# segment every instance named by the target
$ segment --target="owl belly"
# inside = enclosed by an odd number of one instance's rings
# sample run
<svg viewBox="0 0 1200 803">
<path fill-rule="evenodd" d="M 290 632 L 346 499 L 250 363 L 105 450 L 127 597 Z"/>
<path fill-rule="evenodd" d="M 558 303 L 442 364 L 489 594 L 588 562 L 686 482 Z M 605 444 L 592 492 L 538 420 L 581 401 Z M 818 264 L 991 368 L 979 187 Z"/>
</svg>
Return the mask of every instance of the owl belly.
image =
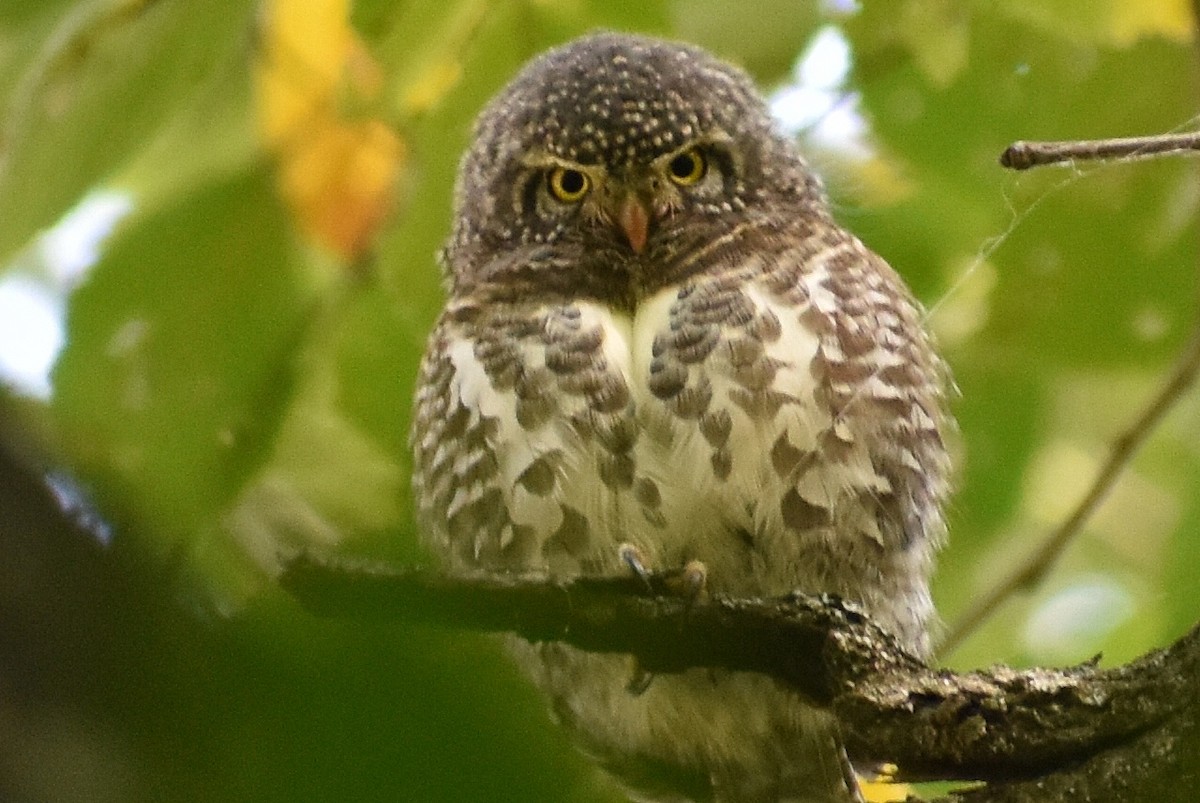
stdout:
<svg viewBox="0 0 1200 803">
<path fill-rule="evenodd" d="M 631 541 L 654 569 L 673 569 L 694 558 L 706 564 L 710 591 L 754 596 L 795 590 L 838 592 L 869 603 L 877 571 L 878 526 L 874 509 L 862 501 L 888 489 L 859 438 L 830 411 L 814 366 L 821 343 L 799 314 L 750 282 L 735 280 L 667 289 L 643 302 L 632 317 L 592 302 L 540 308 L 498 320 L 475 339 L 455 339 L 448 352 L 455 371 L 447 407 L 464 420 L 462 442 L 487 446 L 458 456 L 457 485 L 447 510 L 430 518 L 429 527 L 448 529 L 452 553 L 474 569 L 540 571 L 556 576 L 627 571 L 618 558 L 618 545 Z M 645 800 L 846 800 L 842 762 L 831 718 L 762 676 L 701 670 L 656 677 L 640 695 L 629 690 L 637 670 L 628 658 L 594 655 L 556 644 L 531 644 L 512 639 L 513 653 L 551 701 L 554 714 L 588 752 Z M 457 517 L 478 510 L 459 527 Z"/>
<path fill-rule="evenodd" d="M 639 691 L 630 691 L 631 682 L 638 679 L 636 666 L 625 657 L 591 654 L 558 644 L 532 644 L 513 638 L 508 644 L 516 659 L 550 701 L 552 714 L 584 751 L 640 801 L 727 801 L 731 803 L 828 802 L 848 801 L 846 765 L 833 717 L 766 676 L 697 669 L 677 674 L 655 676 Z"/>
<path fill-rule="evenodd" d="M 700 284 L 683 291 L 671 287 L 644 301 L 631 318 L 596 304 L 580 304 L 581 316 L 603 332 L 603 365 L 629 389 L 629 403 L 621 412 L 622 424 L 635 434 L 627 452 L 629 473 L 619 482 L 605 481 L 605 440 L 579 439 L 579 458 L 563 476 L 562 498 L 574 501 L 594 525 L 594 547 L 611 553 L 617 543 L 632 542 L 655 568 L 676 568 L 693 559 L 707 565 L 712 590 L 748 594 L 785 593 L 798 587 L 812 591 L 827 590 L 814 563 L 805 561 L 805 551 L 827 550 L 832 515 L 818 516 L 841 507 L 846 488 L 880 486 L 869 456 L 820 468 L 796 483 L 796 463 L 819 458 L 822 434 L 832 426 L 832 413 L 819 402 L 819 383 L 810 368 L 819 346 L 816 335 L 766 293 L 742 283 L 737 289 Z M 784 520 L 786 515 L 812 513 L 812 526 L 799 533 Z"/>
<path fill-rule="evenodd" d="M 603 352 L 605 365 L 629 389 L 630 403 L 621 416 L 636 436 L 628 452 L 630 471 L 627 484 L 607 483 L 598 468 L 604 464 L 603 444 L 589 443 L 596 458 L 580 460 L 564 488 L 566 496 L 582 500 L 597 525 L 597 546 L 608 551 L 625 542 L 635 545 L 652 568 L 677 568 L 694 558 L 727 568 L 719 555 L 725 542 L 733 542 L 745 505 L 735 503 L 726 485 L 718 481 L 712 469 L 713 448 L 700 431 L 695 417 L 684 418 L 653 393 L 650 380 L 656 340 L 669 329 L 670 311 L 678 290 L 669 288 L 641 304 L 632 317 L 598 305 L 580 305 L 585 320 L 592 320 L 604 334 Z"/>
<path fill-rule="evenodd" d="M 637 545 L 652 569 L 674 569 L 693 559 L 706 564 L 710 591 L 770 596 L 791 591 L 828 592 L 861 602 L 898 634 L 920 640 L 931 608 L 927 588 L 929 544 L 910 550 L 902 537 L 908 497 L 892 487 L 895 464 L 908 459 L 878 427 L 872 405 L 831 407 L 830 345 L 806 318 L 820 302 L 820 276 L 812 277 L 811 305 L 786 304 L 744 276 L 734 275 L 662 290 L 628 315 L 591 301 L 494 311 L 474 328 L 449 329 L 444 347 L 445 385 L 427 404 L 436 423 L 418 451 L 424 527 L 444 544 L 453 564 L 476 570 L 541 572 L 560 577 L 625 571 L 617 555 L 620 543 Z"/>
<path fill-rule="evenodd" d="M 578 304 L 581 323 L 603 333 L 599 364 L 626 386 L 629 398 L 618 419 L 634 436 L 626 451 L 628 474 L 615 477 L 605 471 L 613 440 L 567 430 L 579 458 L 563 468 L 560 499 L 582 511 L 590 523 L 589 560 L 612 572 L 628 571 L 616 561 L 618 544 L 634 543 L 653 569 L 673 569 L 695 558 L 707 566 L 710 591 L 750 594 L 782 593 L 810 581 L 794 548 L 801 542 L 776 532 L 785 479 L 770 461 L 771 446 L 782 437 L 800 447 L 816 444 L 820 427 L 829 423 L 815 408 L 816 382 L 808 366 L 817 350 L 817 339 L 794 320 L 783 321 L 766 294 L 748 290 L 742 296 L 749 306 L 730 321 L 683 320 L 690 301 L 704 305 L 703 286 L 680 298 L 680 288 L 669 288 L 644 301 L 630 317 L 596 304 Z M 532 645 L 513 638 L 511 650 L 550 699 L 555 716 L 587 751 L 639 800 L 826 801 L 847 799 L 843 761 L 831 718 L 764 676 L 704 670 L 655 677 L 642 692 L 629 690 L 638 670 L 627 658 L 590 654 L 557 644 Z M 772 406 L 768 394 L 792 400 Z"/>
</svg>

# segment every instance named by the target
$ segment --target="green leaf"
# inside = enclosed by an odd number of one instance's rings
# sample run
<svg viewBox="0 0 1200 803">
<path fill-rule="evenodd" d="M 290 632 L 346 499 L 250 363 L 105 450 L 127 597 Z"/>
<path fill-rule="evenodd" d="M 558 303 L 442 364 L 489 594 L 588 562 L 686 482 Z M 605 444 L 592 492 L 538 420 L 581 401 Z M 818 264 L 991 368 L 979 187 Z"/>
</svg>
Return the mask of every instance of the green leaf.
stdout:
<svg viewBox="0 0 1200 803">
<path fill-rule="evenodd" d="M 140 150 L 150 145 L 179 117 L 212 116 L 212 98 L 229 94 L 229 62 L 245 64 L 253 18 L 245 4 L 236 0 L 153 2 L 149 0 L 110 0 L 52 7 L 26 21 L 15 57 L 4 70 L 11 76 L 10 92 L 3 102 L 0 171 L 0 263 L 70 208 L 94 185 L 102 183 Z M 185 169 L 198 150 L 193 139 L 171 153 L 179 171 Z"/>
<path fill-rule="evenodd" d="M 53 712 L 54 729 L 32 715 L 20 723 L 48 757 L 101 755 L 79 788 L 64 791 L 49 759 L 29 770 L 27 796 L 84 799 L 620 799 L 554 728 L 538 700 L 491 642 L 460 634 L 316 622 L 273 590 L 270 572 L 299 548 L 401 562 L 426 560 L 411 520 L 406 433 L 418 360 L 444 295 L 435 255 L 449 231 L 454 173 L 480 107 L 533 54 L 598 26 L 688 38 L 739 62 L 768 87 L 785 78 L 814 31 L 828 25 L 845 36 L 853 61 L 843 105 L 860 116 L 870 157 L 830 177 L 837 217 L 898 268 L 928 307 L 960 387 L 963 460 L 935 597 L 950 620 L 1034 546 L 1155 388 L 1193 323 L 1199 191 L 1192 159 L 1006 173 L 996 159 L 1012 139 L 1087 138 L 1168 131 L 1186 122 L 1194 107 L 1192 35 L 1180 25 L 1182 1 L 1121 3 L 767 3 L 748 15 L 742 7 L 703 0 L 618 5 L 601 3 L 357 2 L 352 17 L 387 76 L 381 102 L 407 146 L 401 203 L 369 259 L 351 269 L 302 246 L 256 138 L 249 72 L 257 54 L 258 4 L 228 0 L 30 1 L 0 9 L 0 441 L 36 472 L 51 468 L 65 519 L 45 538 L 23 522 L 52 519 L 53 509 L 15 518 L 29 487 L 0 482 L 0 544 L 21 582 L 1 583 L 0 627 L 35 645 L 21 671 L 55 674 L 27 709 Z M 1072 649 L 1131 655 L 1176 634 L 1196 618 L 1196 410 L 1191 403 L 1156 437 L 1041 590 L 1015 599 L 954 657 L 956 665 L 1042 657 L 1028 630 L 1062 603 L 1130 602 L 1119 627 L 1065 632 Z M 69 523 L 99 517 L 113 525 L 107 545 L 89 543 Z"/>
</svg>

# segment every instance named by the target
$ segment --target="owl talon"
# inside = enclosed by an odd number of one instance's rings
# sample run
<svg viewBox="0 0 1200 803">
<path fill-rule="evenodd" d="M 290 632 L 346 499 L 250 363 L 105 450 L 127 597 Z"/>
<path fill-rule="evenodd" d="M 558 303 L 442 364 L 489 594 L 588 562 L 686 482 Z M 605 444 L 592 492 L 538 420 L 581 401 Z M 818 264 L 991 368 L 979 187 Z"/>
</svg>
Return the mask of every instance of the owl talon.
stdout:
<svg viewBox="0 0 1200 803">
<path fill-rule="evenodd" d="M 618 555 L 621 562 L 625 564 L 632 573 L 642 580 L 648 590 L 652 590 L 651 573 L 646 566 L 646 562 L 642 553 L 635 545 L 628 543 L 622 543 L 618 548 Z"/>
<path fill-rule="evenodd" d="M 677 595 L 685 598 L 691 603 L 695 603 L 703 599 L 707 592 L 707 566 L 702 562 L 694 559 L 687 562 L 677 574 L 666 580 L 667 588 Z"/>
</svg>

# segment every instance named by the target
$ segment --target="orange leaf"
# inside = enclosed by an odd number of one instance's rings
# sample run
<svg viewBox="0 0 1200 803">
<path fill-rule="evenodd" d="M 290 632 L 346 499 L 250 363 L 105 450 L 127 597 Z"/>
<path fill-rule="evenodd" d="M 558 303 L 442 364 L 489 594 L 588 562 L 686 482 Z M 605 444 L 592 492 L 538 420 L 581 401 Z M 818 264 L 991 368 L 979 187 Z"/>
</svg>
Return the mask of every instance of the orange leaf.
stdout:
<svg viewBox="0 0 1200 803">
<path fill-rule="evenodd" d="M 280 193 L 292 210 L 299 228 L 312 240 L 350 262 L 367 249 L 394 202 L 397 179 L 404 160 L 403 142 L 382 119 L 357 113 L 379 97 L 384 83 L 378 66 L 348 23 L 349 0 L 271 0 L 265 7 L 261 54 L 256 69 L 259 129 L 265 145 L 277 158 Z"/>
</svg>

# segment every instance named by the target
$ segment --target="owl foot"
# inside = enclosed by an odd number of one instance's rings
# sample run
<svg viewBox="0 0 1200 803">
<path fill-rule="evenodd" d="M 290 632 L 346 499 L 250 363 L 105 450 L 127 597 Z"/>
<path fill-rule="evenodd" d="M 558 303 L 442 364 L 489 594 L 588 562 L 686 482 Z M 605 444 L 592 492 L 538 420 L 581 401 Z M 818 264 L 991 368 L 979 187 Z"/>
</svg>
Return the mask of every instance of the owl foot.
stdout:
<svg viewBox="0 0 1200 803">
<path fill-rule="evenodd" d="M 648 569 L 642 551 L 632 544 L 624 543 L 618 547 L 618 557 L 646 586 L 647 590 L 653 593 L 664 588 L 671 593 L 687 599 L 689 606 L 702 599 L 706 593 L 707 569 L 703 563 L 697 560 L 688 561 L 681 569 L 656 576 Z M 648 690 L 655 677 L 654 673 L 643 668 L 637 660 L 633 659 L 632 670 L 625 689 L 632 697 L 640 696 Z"/>
<path fill-rule="evenodd" d="M 653 591 L 652 576 L 650 571 L 646 566 L 646 562 L 640 549 L 631 543 L 621 543 L 618 548 L 618 559 L 627 566 L 629 570 L 643 582 L 649 591 Z"/>
<path fill-rule="evenodd" d="M 694 559 L 687 562 L 677 573 L 672 573 L 664 579 L 669 590 L 693 603 L 700 602 L 707 594 L 707 566 L 702 562 Z"/>
<path fill-rule="evenodd" d="M 705 564 L 698 560 L 690 560 L 681 569 L 655 574 L 647 566 L 647 562 L 639 548 L 629 543 L 622 543 L 618 548 L 618 557 L 623 564 L 644 583 L 648 591 L 654 592 L 664 590 L 675 596 L 682 597 L 693 603 L 702 600 L 706 594 L 708 569 Z"/>
</svg>

